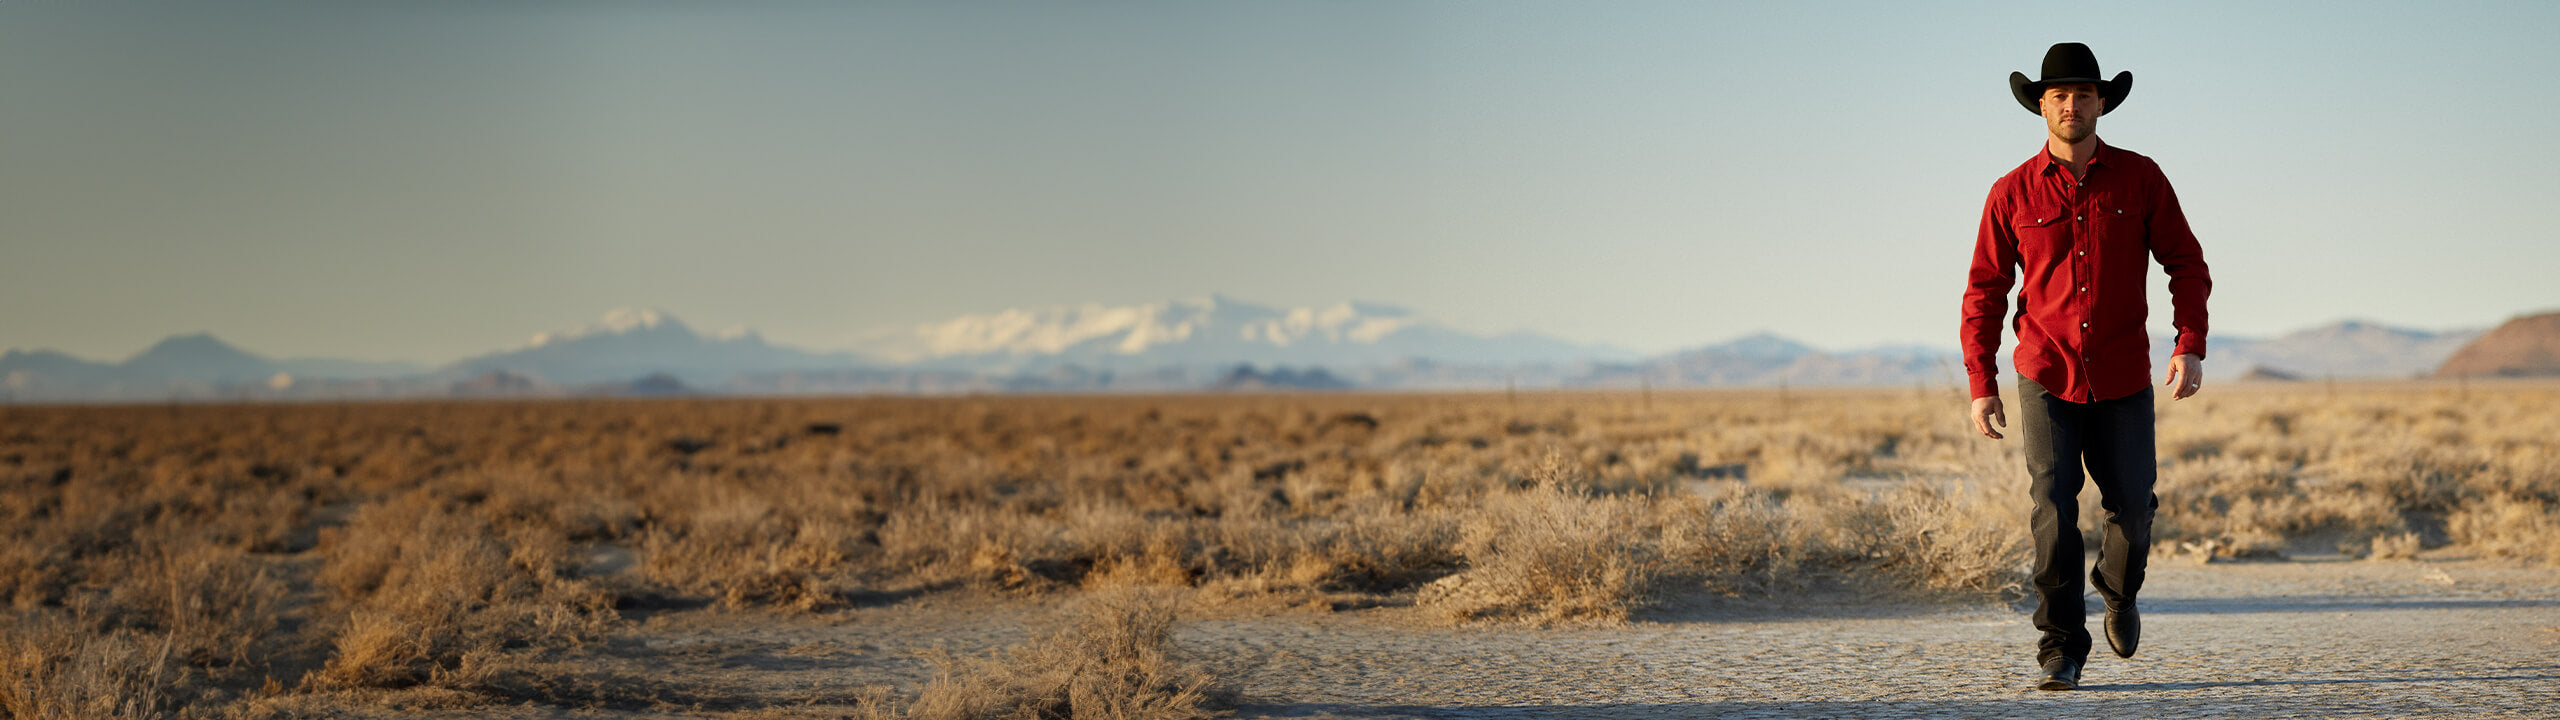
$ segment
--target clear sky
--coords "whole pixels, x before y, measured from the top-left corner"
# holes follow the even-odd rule
[[[1954,347],[1964,267],[1988,184],[2038,150],[2042,125],[2009,98],[2006,74],[2036,69],[2049,43],[2079,40],[2137,79],[2127,103],[2099,123],[2101,138],[2155,157],[2176,185],[2215,273],[2214,330],[2260,336],[2351,317],[2425,328],[2480,327],[2560,304],[2560,3],[2026,3],[1216,2],[288,2],[0,0],[0,347],[47,347],[112,361],[172,333],[206,330],[265,354],[443,362],[581,324],[616,306],[662,307],[704,331],[745,324],[782,343],[832,350],[867,331],[1010,307],[1157,301],[1215,293],[1280,306],[1378,300],[1476,331],[1533,330],[1654,353],[1766,330],[1836,349],[1892,342]]]

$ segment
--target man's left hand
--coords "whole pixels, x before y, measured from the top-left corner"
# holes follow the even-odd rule
[[[2164,386],[2174,386],[2172,400],[2182,399],[2196,393],[2200,388],[2203,378],[2200,358],[2189,354],[2179,354],[2170,359],[2170,364]]]

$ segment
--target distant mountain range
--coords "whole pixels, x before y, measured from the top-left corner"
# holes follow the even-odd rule
[[[749,330],[702,335],[660,310],[619,309],[582,328],[536,334],[527,343],[437,366],[314,358],[270,359],[202,334],[173,336],[120,363],[97,362],[47,350],[10,350],[0,356],[0,402],[95,402],[180,400],[609,395],[1162,391],[1356,388],[1390,390],[1542,388],[1950,385],[1963,382],[1962,361],[1949,349],[1895,345],[1829,353],[1767,332],[1653,357],[1531,333],[1484,335],[1457,330],[1397,308],[1361,302],[1282,310],[1215,296],[1132,306],[1089,305],[1007,310],[862,335],[846,351],[820,352],[774,345]],[[2350,320],[2270,338],[2214,337],[2209,364],[2214,377],[2413,377],[2431,372],[2483,330],[2432,332]],[[2152,344],[2164,357],[2170,344],[2164,336]]]
[[[272,359],[248,353],[205,333],[171,336],[120,363],[100,363],[49,350],[9,350],[0,354],[0,402],[125,401],[238,397],[249,388],[289,385],[293,377],[326,377],[342,384],[361,385],[425,373],[426,367],[405,363],[312,358]]]
[[[889,365],[1011,373],[1038,372],[1063,367],[1118,371],[1201,365],[1227,367],[1241,362],[1342,367],[1376,365],[1418,358],[1486,365],[1513,365],[1635,358],[1632,352],[1605,346],[1583,345],[1533,333],[1483,336],[1456,330],[1392,306],[1354,302],[1319,307],[1280,309],[1214,297],[1130,306],[1088,304],[969,315],[910,328],[869,334],[858,341],[853,352]]]
[[[2335,378],[2414,377],[2429,374],[2458,350],[2482,336],[2485,330],[2475,329],[2436,332],[2390,327],[2370,322],[2350,320],[2263,339],[2211,337],[2208,349],[2209,365],[2220,368],[2263,369],[2310,379]],[[2154,337],[2155,367],[2165,362],[2173,338]]]
[[[1955,384],[1963,379],[1962,363],[1955,352],[1924,347],[1890,346],[1836,353],[1822,352],[1798,342],[1772,334],[1763,333],[1628,364],[1601,364],[1571,385],[1601,387],[1677,387]]]
[[[865,364],[863,359],[851,353],[817,353],[769,344],[751,330],[703,336],[664,312],[642,309],[618,309],[582,329],[536,334],[525,346],[467,358],[438,369],[434,376],[448,382],[502,372],[522,376],[544,385],[572,387],[624,382],[653,375],[666,375],[696,387],[714,385],[740,375],[853,367]]]

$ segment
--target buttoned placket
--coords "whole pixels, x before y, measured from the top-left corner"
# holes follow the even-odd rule
[[[2073,214],[2072,237],[2074,254],[2071,259],[2073,280],[2078,287],[2077,302],[2083,318],[2094,318],[2094,303],[2087,290],[2092,274],[2086,251],[2092,239],[2087,220],[2084,191],[2090,174],[2095,171],[2095,163],[2083,164],[2080,174],[2070,178],[2069,205]],[[2080,333],[2075,344],[2079,351],[2081,377],[2095,377],[2089,365],[2090,322],[2084,319],[2080,324]],[[2078,400],[2084,402],[2095,396],[2093,391]]]

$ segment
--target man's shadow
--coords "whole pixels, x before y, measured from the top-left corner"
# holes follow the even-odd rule
[[[2544,673],[2538,674],[2413,676],[2409,677],[2353,678],[2225,681],[2207,682],[2174,682],[2080,685],[2079,691],[2104,691],[2117,692],[2140,691],[2167,691],[2238,687],[2261,687],[2446,682],[2501,682],[2547,680],[2560,680],[2560,675]],[[2549,670],[2553,667],[2512,668],[2512,670]]]

